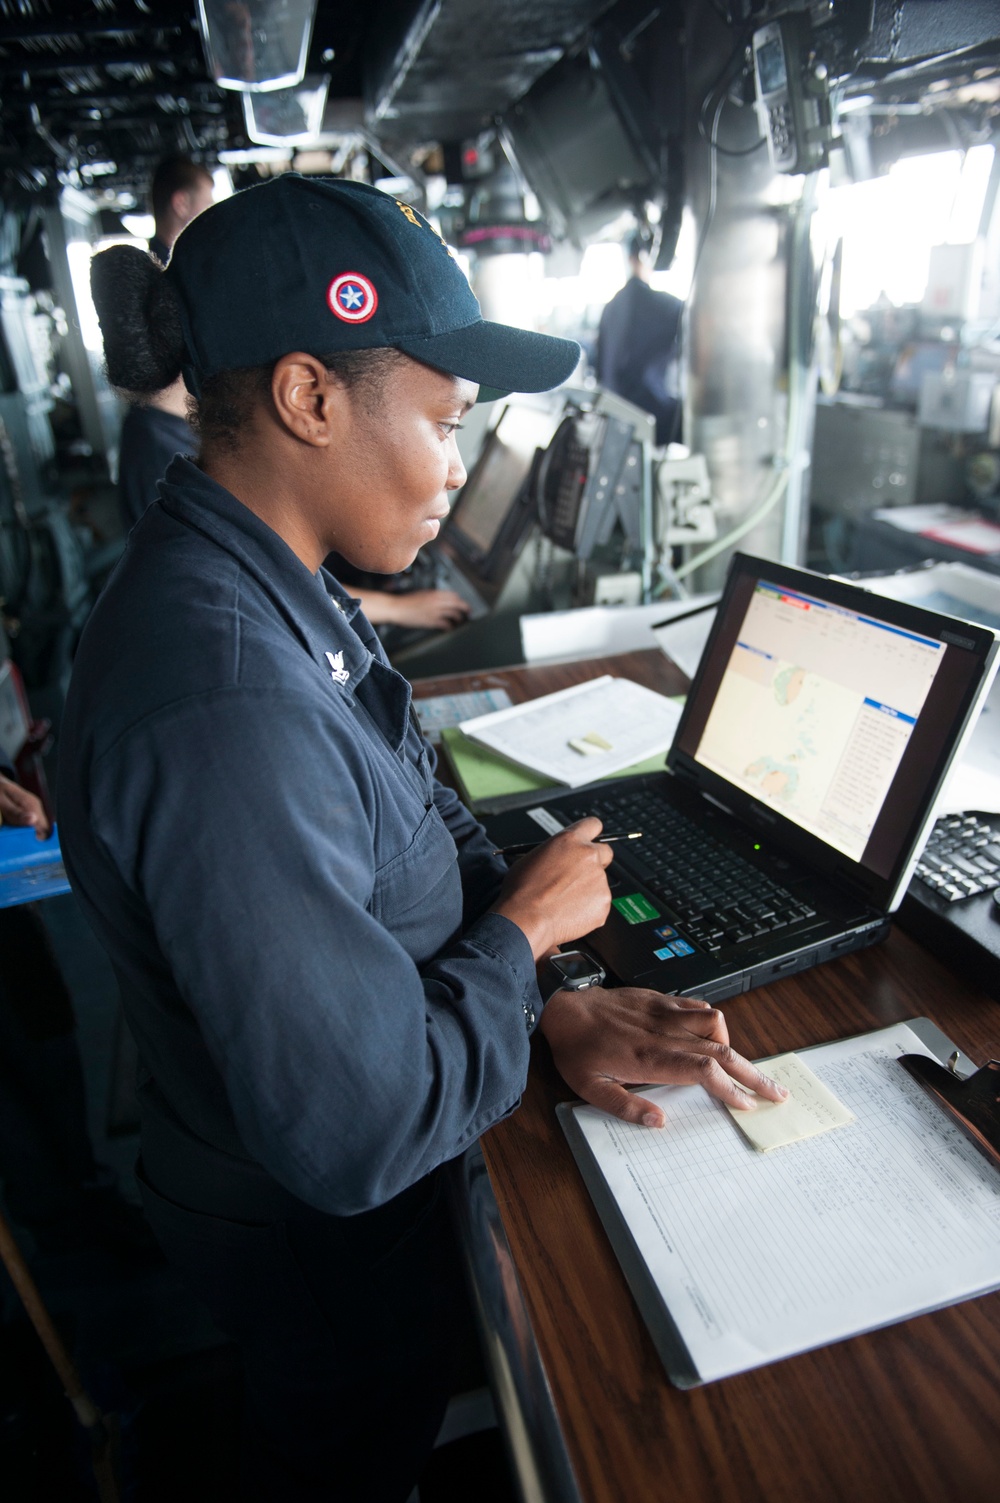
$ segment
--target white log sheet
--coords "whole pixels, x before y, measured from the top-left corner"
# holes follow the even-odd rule
[[[699,1087],[647,1087],[642,1094],[664,1107],[668,1126],[658,1131],[631,1126],[583,1104],[571,1112],[645,1263],[654,1290],[669,1312],[701,1381],[711,1381],[989,1291],[1000,1284],[1000,1174],[900,1065],[899,1054],[931,1052],[908,1026],[899,1024],[872,1034],[806,1051],[809,1068],[855,1116],[854,1123],[762,1155],[744,1139],[725,1110]]]

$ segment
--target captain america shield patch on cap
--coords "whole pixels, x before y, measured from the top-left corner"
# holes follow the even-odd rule
[[[331,311],[342,320],[351,323],[364,323],[374,315],[378,305],[378,295],[372,282],[364,276],[353,272],[345,272],[334,278],[328,289],[327,298]]]

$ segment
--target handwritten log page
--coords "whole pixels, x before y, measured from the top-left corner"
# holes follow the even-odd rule
[[[809,1067],[857,1119],[848,1125],[765,1154],[755,1151],[735,1128],[726,1110],[697,1087],[647,1087],[642,1094],[662,1106],[669,1122],[660,1132],[628,1125],[584,1104],[573,1113],[703,1381],[717,1379],[988,1291],[1000,1283],[1000,1175],[897,1062],[899,1054],[930,1052],[904,1023],[868,1036],[808,1051]]]

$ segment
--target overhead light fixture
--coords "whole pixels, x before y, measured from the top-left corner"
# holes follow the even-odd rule
[[[223,150],[218,153],[219,161],[228,168],[254,165],[291,164],[292,152],[288,147],[284,149],[266,146],[255,146],[248,149]]]
[[[413,179],[408,176],[394,176],[375,179],[373,185],[381,191],[399,199],[405,199],[414,192],[415,186]]]
[[[243,100],[246,131],[252,141],[267,145],[289,146],[314,144],[320,137],[329,84],[328,75],[307,75],[299,85],[265,94],[244,93]]]
[[[241,91],[266,92],[284,89],[300,83],[304,76],[315,16],[317,0],[198,0],[197,11],[209,72],[219,87]]]
[[[89,179],[116,174],[118,168],[116,162],[108,160],[102,161],[85,161],[80,163],[79,171],[82,177]]]

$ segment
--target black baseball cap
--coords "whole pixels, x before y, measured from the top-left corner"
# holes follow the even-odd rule
[[[238,193],[208,208],[185,228],[176,241],[166,273],[180,296],[187,353],[185,383],[197,394],[201,380],[220,371],[267,364],[296,349],[320,357],[351,350],[391,347],[443,372],[480,384],[480,401],[514,392],[540,392],[562,384],[575,368],[581,351],[575,342],[484,320],[468,281],[443,240],[420,212],[379,190],[353,181],[288,173]]]

